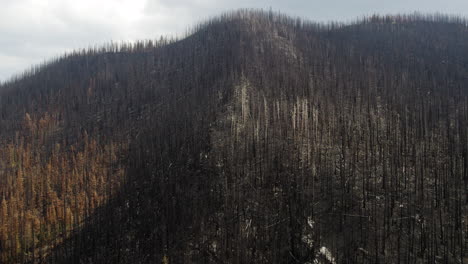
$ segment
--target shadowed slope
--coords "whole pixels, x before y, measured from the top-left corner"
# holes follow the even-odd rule
[[[409,16],[374,17],[349,25],[317,25],[282,15],[252,11],[237,11],[212,20],[195,29],[193,34],[179,41],[141,44],[114,52],[90,52],[63,59],[30,76],[7,84],[0,98],[4,146],[0,195],[6,216],[2,218],[2,261],[17,262],[46,258],[47,262],[80,263],[293,263],[319,262],[368,263],[461,262],[466,253],[466,232],[467,144],[467,96],[468,46],[466,21],[457,18]]]

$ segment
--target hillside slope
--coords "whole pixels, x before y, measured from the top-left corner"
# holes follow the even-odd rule
[[[371,17],[348,25],[336,24],[320,25],[278,14],[243,10],[226,14],[195,27],[191,35],[179,40],[163,40],[77,52],[40,67],[0,86],[0,262],[11,263],[334,263],[462,263],[467,254],[468,150],[468,29],[466,19],[441,16],[405,16]]]

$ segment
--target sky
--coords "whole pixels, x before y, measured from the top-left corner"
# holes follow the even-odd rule
[[[236,0],[74,0],[0,0],[0,81],[4,81],[34,65],[39,64],[70,51],[111,42],[131,41],[146,39],[156,39],[162,36],[181,36],[189,28],[199,22],[227,11],[243,8],[252,8],[276,11],[316,21],[351,21],[366,15],[379,14],[412,13],[416,11],[423,13],[445,13],[468,17],[468,0]]]

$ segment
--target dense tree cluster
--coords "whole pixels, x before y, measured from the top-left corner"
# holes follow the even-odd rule
[[[7,263],[429,263],[463,263],[468,259],[468,20],[442,15],[421,15],[373,16],[348,24],[319,24],[270,12],[242,10],[221,15],[195,27],[182,39],[166,39],[108,46],[73,53],[36,68],[0,86],[0,263]]]

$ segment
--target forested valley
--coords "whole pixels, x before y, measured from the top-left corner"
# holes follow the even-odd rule
[[[468,263],[468,20],[462,17],[418,14],[367,17],[350,23],[318,23],[273,12],[254,10],[239,10],[226,13],[195,26],[183,37],[114,44],[72,52],[0,84],[0,263],[314,263]]]

